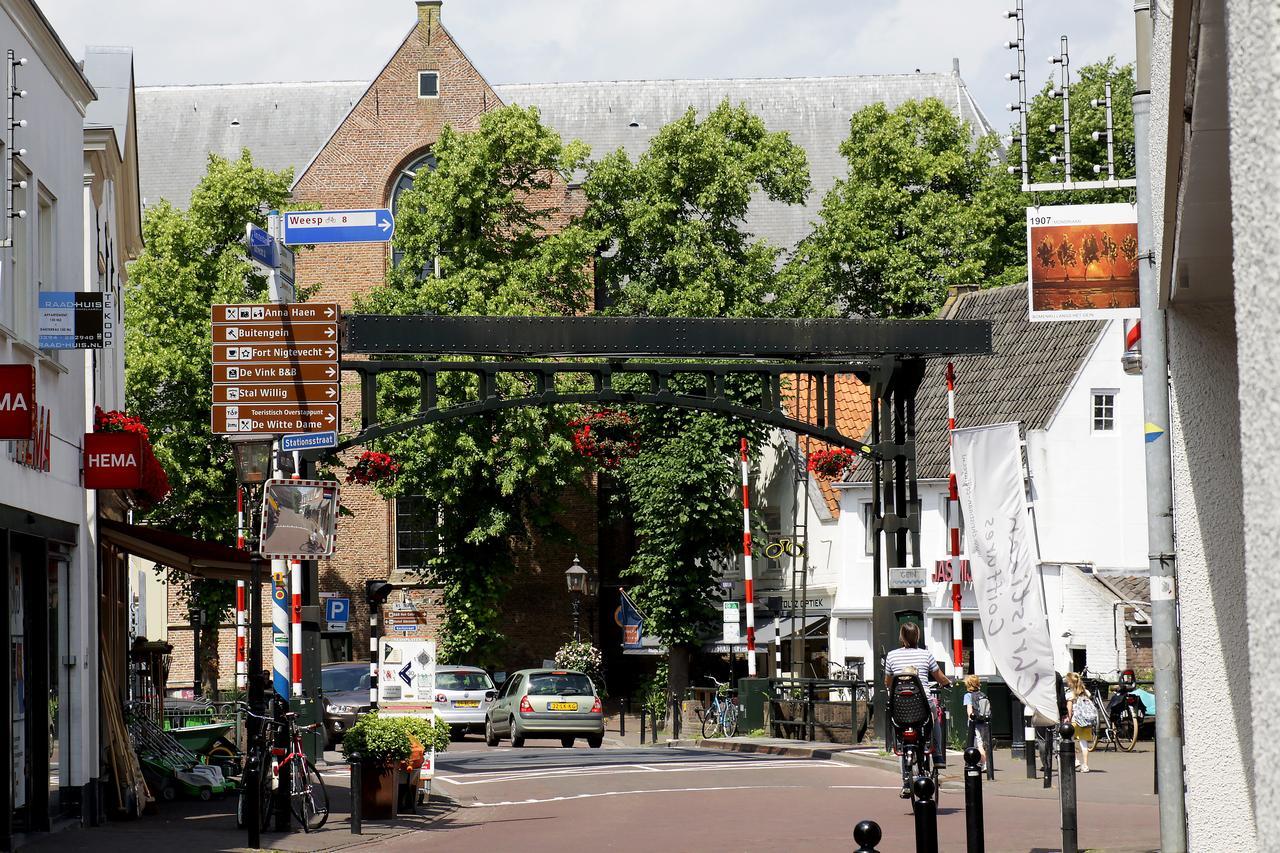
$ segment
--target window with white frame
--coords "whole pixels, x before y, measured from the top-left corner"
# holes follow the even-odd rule
[[[864,553],[867,557],[873,555],[876,538],[874,526],[875,521],[874,516],[873,505],[868,502],[862,504],[862,515],[864,527]]]
[[[1091,413],[1091,431],[1096,432],[1113,432],[1115,428],[1115,410],[1117,391],[1113,389],[1093,389],[1091,396],[1092,400]]]
[[[439,75],[437,71],[420,71],[418,75],[418,98],[435,98],[439,96]]]

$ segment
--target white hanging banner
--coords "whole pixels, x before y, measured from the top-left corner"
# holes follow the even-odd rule
[[[1013,693],[1036,714],[1038,726],[1059,722],[1052,649],[1045,603],[1032,548],[1021,459],[1019,424],[1011,423],[954,430],[954,450],[957,484],[966,526],[975,592],[986,641],[998,673],[1005,679]]]

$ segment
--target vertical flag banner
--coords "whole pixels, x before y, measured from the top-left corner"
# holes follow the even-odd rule
[[[1138,276],[1139,254],[1136,207],[1129,203],[1030,207],[1026,209],[1030,320],[1098,320],[1139,317]]]
[[[989,650],[997,670],[1017,697],[1036,712],[1039,726],[1058,722],[1055,674],[1046,607],[1033,551],[1022,467],[1019,424],[1012,423],[954,430],[953,445],[958,490],[966,523],[976,601]]]
[[[624,591],[620,590],[621,602],[614,616],[616,624],[623,629],[623,641],[622,645],[624,649],[642,649],[643,625],[643,618],[639,610]]]

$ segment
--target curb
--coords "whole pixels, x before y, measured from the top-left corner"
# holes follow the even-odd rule
[[[671,748],[702,749],[712,751],[777,755],[785,757],[830,760],[850,766],[861,766],[899,773],[898,758],[883,757],[866,749],[851,747],[843,749],[783,745],[732,740],[712,739],[668,740],[665,745]],[[963,788],[963,780],[949,772],[952,768],[949,764],[941,773],[944,789]]]

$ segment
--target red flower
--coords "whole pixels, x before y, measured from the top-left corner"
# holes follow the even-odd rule
[[[106,411],[99,407],[95,407],[95,419],[94,432],[130,432],[139,434],[145,439],[149,440],[149,431],[139,418],[131,416],[124,412],[115,410]]]
[[[845,475],[857,461],[853,450],[846,448],[819,450],[809,454],[807,465],[809,471],[824,479],[836,479]]]
[[[634,437],[634,420],[624,411],[603,409],[569,421],[567,425],[573,430],[572,439],[575,452],[594,461],[603,468],[611,470],[620,467],[624,459],[634,457],[639,447]]]
[[[374,451],[367,451],[362,454],[357,463],[347,474],[346,482],[351,483],[369,484],[387,480],[392,480],[400,473],[401,467],[390,455]]]

